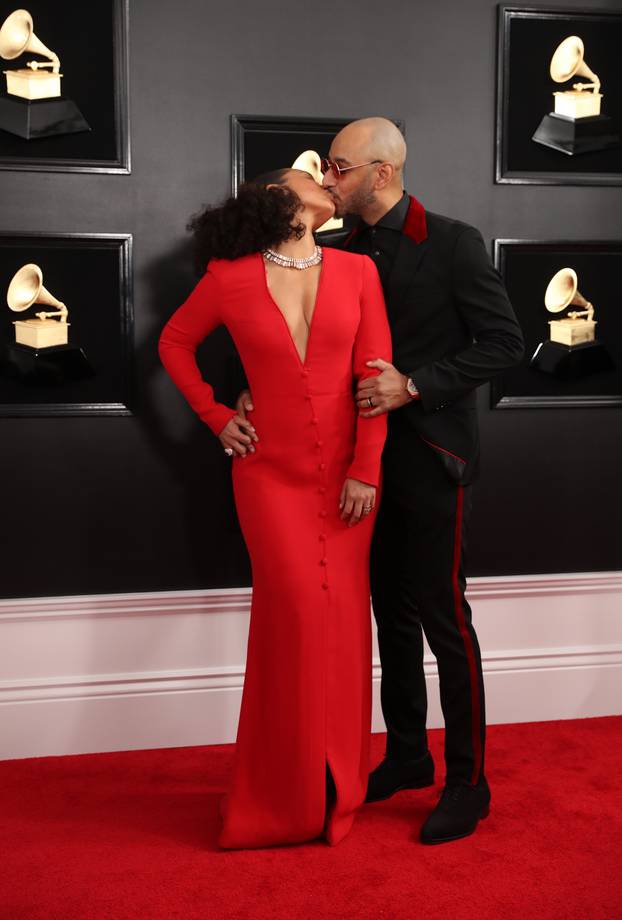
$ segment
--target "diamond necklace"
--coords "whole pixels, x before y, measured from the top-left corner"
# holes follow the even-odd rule
[[[265,259],[283,267],[304,270],[318,264],[322,261],[323,256],[321,247],[316,245],[314,254],[306,258],[297,258],[281,254],[271,249],[267,249],[262,252]]]

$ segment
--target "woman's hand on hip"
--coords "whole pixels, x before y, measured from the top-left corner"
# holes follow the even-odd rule
[[[255,449],[252,442],[258,440],[255,430],[251,422],[247,419],[243,418],[239,415],[235,415],[222,430],[218,436],[225,450],[233,450],[235,455],[243,457],[249,452],[254,453]]]
[[[341,493],[339,506],[341,514],[340,515],[343,520],[348,520],[348,527],[358,523],[374,509],[376,498],[376,487],[355,479],[347,478],[344,483]]]

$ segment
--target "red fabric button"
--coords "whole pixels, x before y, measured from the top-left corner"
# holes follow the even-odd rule
[[[317,417],[312,417],[311,422],[314,425],[318,425],[318,421]]]
[[[323,589],[327,590],[329,586],[327,583],[323,583],[322,586]]]
[[[326,488],[322,486],[318,488],[318,493],[321,494],[325,494],[326,492]]]
[[[318,470],[323,471],[326,469],[326,464],[324,463],[320,463],[318,466]]]
[[[323,510],[319,512],[319,516],[322,518],[326,518],[327,514],[328,513],[324,510]]]
[[[328,559],[324,558],[320,560],[320,565],[325,566],[327,565],[327,560]]]
[[[305,400],[309,401],[311,400],[311,396],[308,394],[306,394],[304,398],[305,398]]]
[[[309,376],[308,371],[304,370],[302,371],[301,372],[301,376],[302,378],[306,378]]]
[[[325,533],[321,533],[319,536],[319,540],[322,541],[326,541],[327,538]]]
[[[323,445],[323,441],[319,440],[316,443],[316,447],[319,448],[321,448]]]

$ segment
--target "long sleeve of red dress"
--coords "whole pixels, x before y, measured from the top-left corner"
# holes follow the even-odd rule
[[[218,435],[236,413],[233,409],[215,400],[212,386],[203,379],[195,358],[197,348],[206,337],[223,322],[220,311],[221,301],[220,285],[214,273],[208,269],[188,298],[177,310],[164,327],[159,340],[159,353],[161,361],[175,384],[201,419]]]
[[[391,339],[381,282],[375,264],[367,257],[363,258],[363,279],[360,302],[361,306],[361,317],[354,345],[353,356],[353,374],[357,381],[379,375],[380,371],[375,368],[367,367],[366,362],[380,357],[390,363],[392,355]],[[387,431],[387,413],[370,418],[357,417],[355,449],[353,461],[348,471],[348,477],[376,486],[379,482],[381,458]]]

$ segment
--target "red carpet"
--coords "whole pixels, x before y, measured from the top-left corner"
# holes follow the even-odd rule
[[[622,803],[621,780],[622,718],[604,718],[565,722],[490,727],[487,771],[493,795],[492,811],[473,837],[429,849],[418,844],[415,831],[436,799],[438,788],[406,793],[362,810],[349,837],[334,849],[319,841],[301,846],[254,851],[220,852],[215,847],[218,797],[225,784],[232,748],[227,746],[141,751],[0,762],[0,917],[5,920],[296,920],[326,918],[368,920],[617,920],[622,917]],[[441,766],[442,732],[431,732],[432,751]],[[373,747],[378,758],[385,738],[376,735]]]

